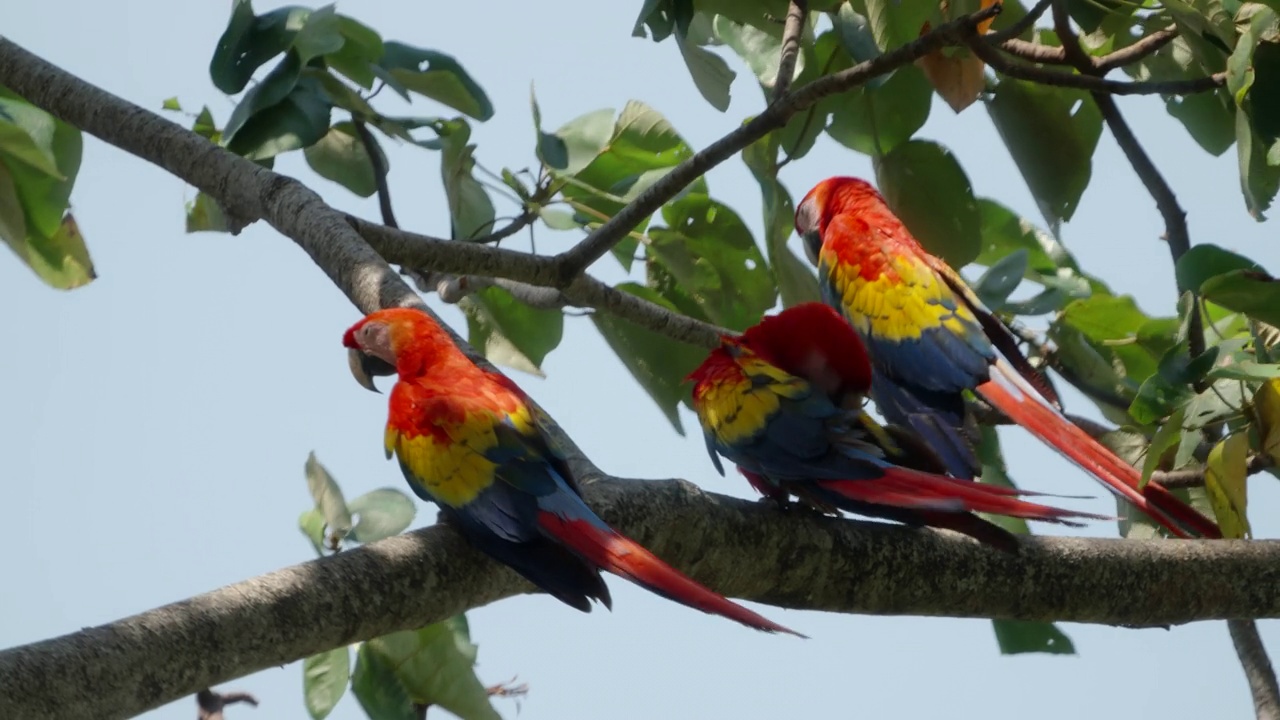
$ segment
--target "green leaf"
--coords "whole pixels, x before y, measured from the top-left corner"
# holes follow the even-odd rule
[[[1235,113],[1225,91],[1216,91],[1182,96],[1171,96],[1165,99],[1167,112],[1182,123],[1194,140],[1207,152],[1216,157],[1221,155],[1234,144],[1236,138]]]
[[[89,283],[97,277],[85,243],[73,215],[67,213],[55,233],[48,237],[40,235],[37,230],[29,228],[24,239],[14,242],[5,235],[4,239],[21,259],[45,282],[56,289],[69,290]],[[12,198],[3,202],[12,203]],[[13,222],[12,216],[6,222]]]
[[[1272,167],[1266,158],[1280,130],[1280,102],[1273,97],[1275,90],[1280,89],[1280,45],[1262,42],[1262,37],[1276,22],[1276,13],[1268,7],[1253,14],[1247,28],[1241,35],[1227,63],[1227,87],[1238,108],[1236,115],[1236,136],[1242,189],[1249,213],[1260,222],[1280,187],[1280,168]],[[1252,91],[1256,80],[1261,84],[1257,92]]]
[[[1193,246],[1177,261],[1175,272],[1179,291],[1199,293],[1204,283],[1211,278],[1235,270],[1263,271],[1262,267],[1254,261],[1242,255],[1230,251],[1213,244],[1206,243]]]
[[[352,518],[337,482],[311,452],[308,457],[305,466],[305,474],[309,490],[331,533],[343,536],[352,528]]]
[[[1248,381],[1263,380],[1280,377],[1280,364],[1269,363],[1261,364],[1249,361],[1243,361],[1237,363],[1216,367],[1206,373],[1206,377],[1212,380],[1229,379]]]
[[[215,199],[201,191],[196,196],[192,201],[186,204],[186,219],[185,232],[190,233],[204,231],[225,232],[229,230],[225,216]]]
[[[782,49],[782,25],[770,30],[762,30],[750,25],[737,23],[722,15],[717,15],[713,22],[713,33],[745,61],[763,87],[772,89],[777,81]],[[803,52],[797,56],[792,81],[804,68]]]
[[[553,133],[541,131],[538,107],[534,99],[535,123],[539,136],[536,149],[539,159],[552,170],[568,175],[576,175],[594,160],[607,146],[613,131],[614,110],[610,109],[600,109],[578,117],[565,124]]]
[[[348,503],[348,510],[356,519],[351,535],[357,542],[368,543],[399,534],[409,526],[415,515],[416,509],[412,501],[404,492],[391,488],[378,488],[355,498]]]
[[[325,539],[324,535],[325,523],[323,514],[316,508],[311,508],[301,514],[298,521],[299,528],[312,544],[318,556],[323,556],[325,547]]]
[[[962,267],[977,257],[982,245],[980,213],[968,179],[955,157],[941,145],[929,141],[911,140],[874,162],[878,185],[888,204],[929,252],[940,257],[956,268]]]
[[[210,75],[215,86],[224,93],[233,94],[241,92],[259,67],[291,46],[295,37],[312,11],[306,8],[294,6],[284,7],[255,17],[249,0],[234,0],[232,14],[227,27],[217,44],[210,65]]]
[[[1205,471],[1205,487],[1216,518],[1225,538],[1243,538],[1251,534],[1247,513],[1247,467],[1249,443],[1248,433],[1238,432],[1217,443],[1209,454]]]
[[[376,76],[373,66],[384,54],[384,45],[380,35],[375,31],[350,17],[337,15],[338,30],[344,41],[339,49],[325,54],[325,60],[327,65],[367,90],[371,89]]]
[[[676,40],[677,46],[698,92],[710,105],[721,112],[725,112],[729,107],[731,99],[730,89],[736,74],[722,57],[677,35]]]
[[[1072,640],[1053,623],[1010,620],[992,620],[993,626],[1001,654],[1007,655],[1027,653],[1040,653],[1072,655],[1076,653]]]
[[[0,237],[22,256],[27,236],[25,215],[22,208],[12,176],[4,166],[0,164]]]
[[[1015,250],[1026,251],[1028,273],[1027,277],[1038,280],[1040,276],[1057,276],[1060,269],[1065,268],[1077,273],[1081,271],[1075,259],[1068,250],[1051,235],[1041,231],[1031,223],[996,201],[986,198],[979,198],[978,203],[982,220],[983,249],[974,262],[990,267]]]
[[[318,142],[328,133],[332,106],[328,94],[319,80],[310,76],[301,76],[279,103],[259,106],[260,95],[250,99],[254,92],[265,86],[268,80],[251,90],[236,108],[223,133],[229,138],[227,148],[251,160],[264,160],[289,151],[304,148]],[[245,104],[257,107],[233,133],[233,122]]]
[[[802,303],[822,300],[816,276],[806,263],[799,258],[786,246],[794,228],[794,204],[787,190],[777,179],[777,146],[775,134],[771,133],[743,150],[742,157],[760,186],[762,195],[766,250],[784,308]]]
[[[867,17],[857,12],[851,2],[841,2],[837,13],[831,18],[844,50],[856,64],[873,59],[881,54]],[[878,87],[884,83],[885,79],[882,75],[869,81],[863,87]]]
[[[182,109],[179,99],[175,96],[164,100],[162,104],[162,109],[170,111],[181,111]]]
[[[540,367],[546,355],[558,345],[562,338],[564,317],[560,311],[533,308],[518,301],[507,290],[495,286],[473,293],[458,303],[467,318],[469,343],[483,350],[485,357],[494,363],[544,377]]]
[[[408,90],[449,106],[477,120],[486,121],[493,116],[494,110],[489,98],[481,87],[452,56],[432,50],[423,49],[397,42],[386,42],[379,65]]]
[[[304,64],[316,57],[338,51],[343,47],[345,40],[342,34],[339,19],[335,12],[335,5],[331,4],[322,7],[310,13],[294,39],[293,46]]]
[[[462,118],[442,122],[436,127],[444,146],[441,161],[443,179],[452,222],[452,238],[457,239],[470,239],[490,234],[494,226],[495,210],[487,191],[473,176],[475,164],[473,156],[476,145],[468,143],[471,133],[470,125]]]
[[[932,100],[932,89],[922,72],[913,65],[897,69],[877,87],[869,83],[841,95],[840,102],[833,111],[827,132],[833,139],[851,149],[874,157],[889,153],[908,141],[924,124],[928,118]]]
[[[322,720],[329,715],[344,693],[349,679],[350,659],[348,648],[344,646],[305,658],[303,662],[304,684],[304,702],[310,715],[313,720]]]
[[[1246,384],[1237,380],[1228,379],[1224,380],[1215,380],[1211,386],[1194,397],[1186,406],[1186,418],[1185,427],[1200,428],[1221,422],[1226,419],[1239,416],[1246,400]]]
[[[365,644],[371,653],[379,654],[390,666],[414,703],[439,706],[465,720],[502,720],[491,705],[487,691],[473,672],[478,648],[471,643],[465,616],[460,615],[418,630],[394,633],[370,640]]]
[[[1070,220],[1091,177],[1091,159],[1101,133],[1102,121],[1097,107],[1083,91],[1041,85],[1004,77],[996,86],[987,108],[996,127],[1030,189],[1046,221],[1055,232],[1062,221]]]
[[[1169,417],[1168,421],[1159,428],[1153,437],[1143,462],[1140,489],[1146,486],[1150,479],[1152,474],[1158,467],[1163,456],[1180,441],[1183,435],[1183,430],[1182,426],[1185,418],[1185,407],[1180,407]]]
[[[930,21],[935,5],[928,2],[902,2],[898,0],[866,0],[866,14],[871,26],[872,33],[881,50],[888,51],[913,41],[918,37],[925,22]]]
[[[1017,249],[993,264],[989,268],[979,279],[973,288],[984,305],[994,310],[1001,308],[1009,297],[1021,282],[1028,269],[1028,252],[1024,249]]]
[[[36,237],[53,239],[62,229],[70,197],[82,158],[83,140],[79,130],[20,99],[7,93],[0,86],[0,161],[10,172],[16,194],[23,208],[27,232]]]
[[[682,291],[696,302],[709,319],[737,331],[755,323],[776,301],[775,284],[768,267],[749,229],[732,209],[700,193],[691,193],[664,206],[662,213],[668,227],[651,227],[648,234],[653,242],[645,249],[649,261],[661,264],[677,281]]]
[[[681,402],[688,402],[688,394],[683,379],[702,362],[706,354],[704,349],[678,342],[666,336],[638,326],[608,313],[594,313],[590,317],[598,330],[631,373],[664,413],[677,432],[683,435],[684,431],[677,409]],[[677,312],[676,306],[657,291],[635,283],[622,283],[615,288],[627,292]]]
[[[353,694],[370,720],[416,720],[417,716],[407,690],[396,675],[394,667],[379,653],[370,649],[367,643],[362,643],[358,649],[351,685]]]
[[[361,197],[371,197],[376,191],[375,173],[372,162],[352,122],[345,121],[333,125],[320,141],[304,149],[304,155],[309,166],[322,177],[340,184]],[[375,147],[385,167],[389,161],[374,139]]]
[[[1280,281],[1266,273],[1254,270],[1235,270],[1209,278],[1202,283],[1200,291],[1205,299],[1229,309],[1246,314],[1253,318],[1272,325],[1280,324]]]

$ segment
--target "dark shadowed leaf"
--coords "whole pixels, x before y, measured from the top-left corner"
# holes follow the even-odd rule
[[[975,292],[986,306],[993,309],[1000,309],[1021,282],[1028,269],[1028,252],[1024,249],[1017,249],[990,266],[974,285]]]
[[[786,188],[776,178],[776,161],[777,149],[775,137],[772,133],[742,150],[742,158],[760,185],[763,204],[763,220],[766,234],[765,241],[769,264],[773,271],[781,299],[784,307],[821,299],[817,278],[807,263],[796,256],[786,245],[794,230],[794,205]]]
[[[1046,221],[1055,232],[1060,222],[1071,218],[1091,176],[1091,159],[1101,133],[1102,119],[1097,107],[1083,91],[1045,86],[1004,77],[996,86],[993,96],[987,104],[988,112],[1034,196]]]
[[[739,331],[758,321],[762,313],[773,306],[776,300],[775,285],[766,262],[748,228],[732,209],[702,194],[691,193],[664,206],[662,214],[668,227],[650,227],[649,234],[652,242],[645,250],[650,261],[660,263],[675,278],[683,292],[694,300],[711,321]]]
[[[227,27],[217,44],[210,65],[210,75],[216,88],[229,95],[241,92],[259,67],[291,46],[295,37],[312,11],[305,8],[290,5],[255,17],[250,0],[234,0],[232,14]]]
[[[442,103],[478,120],[483,121],[490,119],[494,112],[492,104],[483,89],[452,56],[439,52],[415,47],[397,42],[386,42],[379,66],[384,69],[406,89]]]
[[[367,643],[362,643],[357,651],[355,666],[352,674],[351,689],[369,720],[416,720],[417,716],[407,690],[396,675],[394,666],[379,653],[369,648]]]
[[[471,133],[470,126],[463,118],[439,122],[436,129],[443,144],[441,163],[442,176],[451,217],[452,238],[462,240],[480,237],[492,233],[494,227],[495,209],[487,191],[473,176],[475,162],[473,155],[476,145],[468,143]]]
[[[358,137],[353,123],[345,121],[333,125],[320,141],[304,149],[304,155],[310,167],[322,177],[340,184],[361,197],[370,197],[377,191],[373,166],[364,144]],[[375,148],[386,168],[388,161],[374,138]]]
[[[305,658],[303,662],[304,684],[304,703],[312,720],[322,720],[329,715],[344,693],[350,676],[350,657],[348,649],[345,645],[341,647]]]
[[[227,148],[251,160],[264,160],[285,152],[306,147],[320,141],[328,132],[332,105],[322,83],[314,77],[304,76],[299,78],[281,101],[254,111],[231,136],[231,120],[225,132],[229,137]],[[236,111],[250,99],[248,94]]]
[[[1254,13],[1231,54],[1227,64],[1227,87],[1237,106],[1235,129],[1242,188],[1249,213],[1260,222],[1280,186],[1280,169],[1270,162],[1268,156],[1280,133],[1280,101],[1274,95],[1280,88],[1280,44],[1262,41],[1265,34],[1272,30],[1278,15],[1270,8],[1263,8]]]
[[[1160,428],[1154,434],[1150,445],[1143,460],[1140,487],[1144,487],[1150,479],[1153,472],[1159,467],[1161,460],[1166,453],[1180,443],[1184,433],[1182,425],[1185,419],[1185,408],[1178,408]]]
[[[865,6],[872,33],[881,51],[888,51],[915,40],[919,35],[924,24],[930,20],[937,5],[929,2],[902,2],[898,0],[866,0]]]
[[[638,326],[608,313],[595,313],[590,316],[599,331],[628,369],[664,413],[678,433],[683,435],[684,431],[677,409],[681,402],[687,402],[688,390],[684,384],[684,377],[701,363],[706,354],[704,349],[675,341],[668,337]],[[618,290],[631,293],[674,311],[677,307],[657,291],[634,283],[624,283],[617,286]]]
[[[352,526],[352,518],[341,491],[336,481],[311,452],[308,457],[305,466],[305,475],[310,493],[323,516],[330,532],[341,536],[346,534]]]
[[[415,504],[404,492],[391,488],[379,488],[352,499],[348,504],[349,512],[356,517],[351,536],[360,543],[369,543],[398,534],[406,529],[412,521],[416,512]]]
[[[875,156],[889,153],[910,139],[924,124],[928,117],[932,100],[932,92],[928,82],[920,70],[911,65],[896,70],[877,87],[869,83],[840,96],[841,101],[833,110],[827,132],[833,139],[849,148],[865,154]]]
[[[899,216],[925,248],[958,269],[976,258],[982,246],[980,213],[968,179],[955,157],[945,147],[929,141],[911,140],[875,161],[875,171],[879,188],[893,212]]]
[[[379,655],[389,663],[412,701],[419,704],[437,705],[465,720],[502,720],[491,705],[487,691],[474,672],[478,647],[471,643],[465,615],[459,615],[418,630],[399,632],[373,639],[365,643],[370,651]]]
[[[533,308],[518,301],[504,288],[490,287],[470,295],[458,303],[467,317],[469,344],[484,351],[485,357],[496,364],[517,369],[542,377],[540,366],[546,355],[558,345],[562,338],[564,317],[560,311]]]
[[[229,231],[225,216],[215,199],[203,192],[198,192],[194,199],[186,205],[186,219],[185,232],[191,233],[203,231],[224,232]]]

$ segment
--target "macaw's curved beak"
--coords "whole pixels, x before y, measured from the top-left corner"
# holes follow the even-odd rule
[[[354,348],[350,348],[348,353],[349,357],[349,368],[356,381],[363,387],[376,393],[380,393],[373,381],[373,377],[397,374],[395,367],[383,360]]]

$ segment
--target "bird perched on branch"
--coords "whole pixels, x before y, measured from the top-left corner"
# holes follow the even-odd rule
[[[1107,519],[1103,516],[1069,511],[1018,499],[1033,493],[944,476],[942,462],[912,433],[901,428],[882,427],[862,409],[863,398],[871,386],[872,366],[859,336],[835,310],[820,303],[804,303],[767,317],[738,337],[722,336],[721,343],[688,378],[694,382],[693,401],[715,467],[724,474],[719,455],[733,461],[756,489],[780,502],[792,495],[822,510],[837,509],[901,522],[952,529],[1006,550],[1016,550],[1016,540],[1008,531],[973,514],[979,512],[1074,525],[1073,518]]]
[[[453,343],[449,335],[425,312],[400,307],[372,313],[347,330],[343,338],[353,375],[363,387],[378,392],[371,378],[378,375],[399,375],[390,395],[384,446],[389,459],[394,453],[411,488],[420,498],[438,503],[445,519],[477,548],[505,564],[554,597],[582,611],[590,611],[592,598],[611,608],[611,595],[598,570],[604,569],[674,601],[765,631],[797,634],[709,590],[673,568],[635,542],[614,531],[586,505],[566,461],[554,451],[536,420],[527,396],[507,377],[475,366]]]
[[[984,307],[972,290],[954,270],[922,247],[869,183],[853,177],[832,177],[817,184],[796,208],[795,226],[819,272],[824,300],[843,314],[867,345],[874,370],[871,395],[886,420],[912,428],[940,455],[952,476],[971,478],[978,466],[972,445],[972,420],[967,414],[963,392],[972,391],[1099,480],[1177,536],[1222,537],[1217,525],[1154,481],[1140,490],[1141,473],[1067,419],[1060,411],[1060,402],[1050,383],[1023,356],[1007,326]]]

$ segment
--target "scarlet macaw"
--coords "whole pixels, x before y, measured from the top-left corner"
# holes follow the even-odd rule
[[[1091,474],[1175,534],[1185,538],[1192,532],[1211,538],[1222,537],[1216,525],[1154,481],[1139,492],[1141,474],[1062,415],[1056,392],[1022,355],[1009,329],[984,306],[964,281],[948,264],[924,250],[869,183],[853,177],[832,177],[816,185],[798,205],[794,222],[811,259],[818,267],[825,301],[841,312],[867,344],[875,368],[871,395],[888,421],[910,426],[937,450],[955,477],[971,477],[976,465],[962,392],[969,389]]]
[[[376,392],[371,376],[399,374],[390,396],[384,444],[388,459],[394,453],[411,488],[420,498],[438,503],[445,518],[477,548],[509,566],[549,594],[582,611],[590,611],[592,598],[611,608],[611,595],[598,570],[605,569],[677,602],[769,632],[796,633],[730,601],[680,573],[635,542],[614,531],[586,506],[566,461],[552,449],[537,422],[525,394],[505,376],[483,370],[470,361],[431,317],[416,309],[399,308],[373,312],[346,331],[342,343],[348,348],[351,371],[361,385]]]
[[[767,317],[738,337],[722,336],[721,343],[689,377],[694,383],[693,400],[714,465],[724,475],[719,455],[733,461],[756,489],[779,501],[791,494],[820,509],[834,508],[911,524],[950,528],[1006,550],[1016,549],[1016,542],[1009,532],[970,513],[984,512],[1076,526],[1069,518],[1107,519],[1103,516],[1075,512],[1019,500],[1017,496],[1035,494],[941,475],[942,464],[911,432],[879,426],[862,408],[862,399],[871,385],[872,369],[863,344],[848,323],[833,309],[820,303],[804,303]]]

